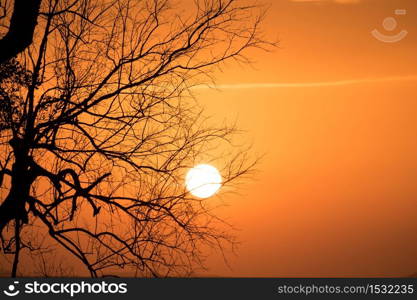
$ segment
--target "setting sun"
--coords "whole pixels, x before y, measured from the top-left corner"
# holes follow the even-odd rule
[[[204,164],[200,164],[189,170],[186,176],[185,182],[186,186],[190,193],[197,197],[202,198],[207,198],[212,196],[218,191],[221,186],[221,176],[218,170],[214,167],[210,165]]]

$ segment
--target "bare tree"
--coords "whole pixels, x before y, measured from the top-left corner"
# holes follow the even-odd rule
[[[103,1],[81,0],[44,0],[42,5],[33,43],[19,57],[1,65],[0,90],[1,169],[0,176],[1,191],[0,224],[3,258],[11,269],[12,276],[29,273],[18,268],[19,262],[27,256],[39,259],[43,275],[47,271],[48,255],[65,251],[77,259],[93,277],[121,273],[139,276],[184,276],[203,263],[205,246],[223,249],[224,243],[233,242],[231,235],[217,224],[221,221],[212,211],[215,202],[193,197],[183,186],[184,173],[196,163],[212,161],[220,168],[225,186],[248,173],[253,166],[245,151],[232,143],[235,127],[211,125],[203,116],[191,96],[193,87],[212,80],[212,71],[230,60],[247,62],[242,52],[251,47],[263,48],[269,44],[262,39],[259,30],[262,14],[257,14],[259,7],[244,1],[230,0],[187,1],[187,10],[168,0],[109,0]]]

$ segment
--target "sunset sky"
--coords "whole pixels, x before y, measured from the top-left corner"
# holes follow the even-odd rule
[[[246,130],[245,138],[254,145],[254,153],[265,154],[253,181],[246,182],[239,194],[224,197],[229,205],[223,213],[238,229],[237,234],[241,243],[236,256],[229,256],[229,269],[217,255],[210,256],[208,276],[407,276],[417,272],[417,84],[417,32],[417,1],[371,0],[330,0],[326,1],[302,0],[279,0],[270,2],[270,9],[265,21],[265,36],[279,39],[279,48],[270,53],[252,49],[247,55],[256,62],[253,66],[234,66],[216,74],[219,90],[199,89],[197,93],[198,100],[216,120],[237,120],[239,128]],[[383,43],[370,34],[375,29],[386,35],[395,35],[405,29],[408,33],[405,38],[395,43]],[[399,25],[391,32],[384,29],[382,20],[393,16]],[[406,15],[395,15],[395,9],[406,9]]]
[[[3,246],[0,252],[0,276],[99,276],[294,277],[417,277],[417,0],[240,0],[233,3],[214,0],[118,1],[111,4],[85,0],[76,4],[75,9],[44,2],[41,11],[49,12],[38,19],[32,44],[12,61],[2,62],[1,95],[6,101],[0,113],[0,168],[0,232]],[[261,37],[254,28],[257,8],[266,10]],[[227,248],[230,235],[239,241],[234,253]],[[250,64],[236,58],[242,49]],[[259,163],[252,169],[252,162],[259,158]]]

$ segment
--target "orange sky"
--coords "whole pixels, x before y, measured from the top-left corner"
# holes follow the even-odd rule
[[[236,257],[230,256],[231,270],[216,256],[210,257],[208,275],[225,276],[406,276],[417,272],[417,98],[417,62],[415,55],[417,48],[417,2],[413,0],[405,1],[383,0],[341,1],[303,1],[273,0],[265,24],[266,34],[280,39],[280,48],[271,53],[254,50],[248,54],[257,61],[254,67],[233,67],[218,75],[218,84],[223,86],[220,91],[204,89],[198,90],[198,100],[215,119],[238,119],[239,127],[247,130],[246,136],[254,145],[254,152],[266,153],[254,182],[248,182],[239,195],[226,196],[229,206],[224,213],[239,228],[238,237],[242,241]],[[370,32],[374,29],[391,35],[407,29],[408,35],[397,43],[384,43],[374,38]],[[390,33],[382,27],[382,20],[391,16],[398,20],[398,27]],[[394,15],[394,9],[407,9],[407,15]]]

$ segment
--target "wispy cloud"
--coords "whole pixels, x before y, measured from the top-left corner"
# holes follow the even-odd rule
[[[396,77],[367,78],[358,79],[354,79],[334,81],[313,82],[293,83],[256,83],[234,84],[223,84],[212,86],[198,86],[193,88],[202,89],[212,88],[223,89],[248,89],[271,88],[299,88],[322,87],[343,86],[359,84],[374,83],[390,82],[405,81],[417,81],[417,76],[398,76]]]
[[[304,3],[330,3],[347,4],[356,4],[362,1],[360,0],[289,0],[293,2]]]

